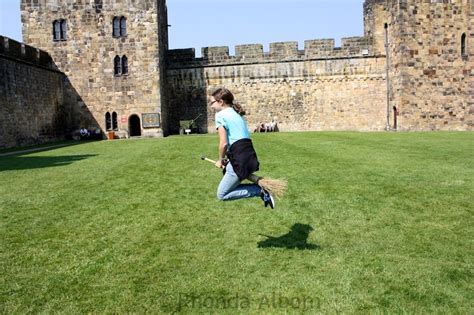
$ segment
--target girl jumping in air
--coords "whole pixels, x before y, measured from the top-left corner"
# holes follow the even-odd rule
[[[216,111],[215,120],[216,126],[219,136],[219,158],[215,164],[216,167],[225,169],[225,173],[217,189],[217,199],[225,201],[245,198],[260,197],[264,202],[265,207],[269,206],[274,210],[275,204],[275,200],[271,194],[256,184],[242,184],[240,182],[259,169],[259,164],[256,152],[254,150],[246,122],[242,116],[246,114],[241,106],[233,103],[234,97],[232,93],[226,88],[219,88],[212,93],[209,105]],[[225,160],[226,154],[229,160],[227,164]]]

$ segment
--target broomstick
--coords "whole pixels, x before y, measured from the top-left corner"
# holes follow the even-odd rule
[[[250,174],[246,179],[258,185],[263,189],[267,191],[279,199],[282,198],[287,188],[287,181],[282,179],[274,179],[261,177],[254,174]],[[217,162],[202,155],[200,160],[204,160],[214,164]]]

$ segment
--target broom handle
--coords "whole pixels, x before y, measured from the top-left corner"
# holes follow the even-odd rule
[[[203,160],[210,162],[214,164],[217,162],[213,160],[205,157],[202,157]]]
[[[217,161],[204,157],[201,157],[201,159],[209,162],[215,164]]]
[[[246,178],[250,181],[258,184],[258,181],[262,178],[254,174],[251,174]],[[214,164],[217,162],[213,160],[203,156],[202,155],[201,159],[209,162]]]

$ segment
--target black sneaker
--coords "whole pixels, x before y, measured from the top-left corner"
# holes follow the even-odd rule
[[[273,196],[267,191],[263,189],[262,188],[262,192],[260,196],[263,201],[264,201],[264,205],[265,207],[270,206],[273,210],[275,206],[275,202]]]

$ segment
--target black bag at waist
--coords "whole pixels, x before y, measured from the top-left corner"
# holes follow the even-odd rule
[[[259,170],[259,162],[257,156],[250,139],[240,139],[231,145],[227,153],[227,155],[232,166],[239,179],[242,180],[246,178],[251,174]]]

